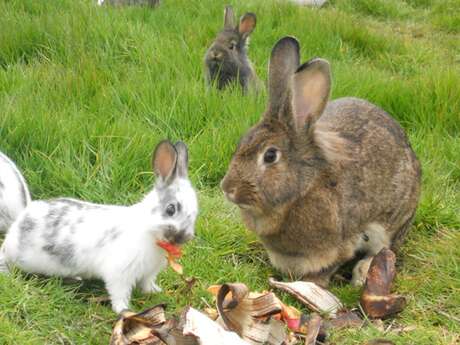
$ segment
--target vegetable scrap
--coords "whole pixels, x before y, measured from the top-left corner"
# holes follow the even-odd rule
[[[361,328],[367,323],[356,310],[347,310],[336,296],[327,290],[309,282],[280,282],[270,278],[268,285],[289,293],[314,312],[308,315],[292,306],[284,304],[272,291],[253,292],[243,283],[231,283],[211,286],[207,289],[215,298],[216,308],[207,307],[203,312],[187,306],[178,318],[166,319],[165,314],[165,305],[161,304],[140,313],[124,312],[116,323],[111,338],[110,345],[254,345],[262,344],[271,345],[295,345],[300,344],[313,345],[325,340],[329,331],[346,327]],[[371,265],[361,300],[364,310],[371,318],[386,317],[398,309],[389,301],[400,300],[401,296],[390,295],[391,283],[394,277],[394,253],[386,250],[378,254]],[[180,248],[161,243],[162,247],[174,258],[180,257]]]
[[[305,345],[315,345],[319,334],[323,319],[318,314],[314,314],[308,323],[308,327],[309,331],[305,338]]]
[[[390,293],[393,281],[396,275],[395,264],[396,259],[394,253],[389,249],[384,248],[374,257],[370,265],[362,295],[360,301],[362,307],[367,316],[372,319],[384,319],[402,311],[406,304],[406,299],[402,296]]]
[[[122,345],[133,344],[152,345],[161,344],[161,339],[156,334],[163,332],[162,327],[166,322],[164,311],[164,305],[160,304],[137,314],[133,312],[127,311],[123,312],[114,327],[110,341],[110,345]]]
[[[176,260],[180,258],[182,256],[182,252],[180,247],[176,245],[170,243],[166,241],[157,241],[156,244],[160,247],[162,248],[168,253],[167,258],[169,266],[177,273],[181,275],[183,274],[183,268]]]
[[[272,278],[269,278],[269,285],[273,287],[277,288],[290,294],[304,304],[313,311],[321,313],[327,313],[331,316],[334,317],[343,307],[342,303],[329,291],[312,282],[300,281],[286,283],[277,281]]]
[[[183,329],[184,334],[193,336],[197,338],[200,344],[207,345],[221,344],[224,345],[247,345],[248,343],[239,337],[235,332],[227,331],[220,325],[212,320],[204,314],[193,308],[189,308],[186,315],[185,325]]]
[[[285,324],[281,321],[271,317],[276,314],[280,314],[282,310],[282,304],[273,292],[258,293],[250,292],[246,285],[239,283],[233,284],[223,284],[217,292],[216,300],[217,308],[219,315],[217,322],[221,324],[227,329],[236,332],[239,336],[250,344],[282,344],[286,339]]]

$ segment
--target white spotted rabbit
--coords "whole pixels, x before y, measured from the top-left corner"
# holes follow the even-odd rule
[[[31,199],[27,185],[22,175],[16,166],[7,156],[0,152],[0,232],[6,232],[10,226],[19,215],[26,207],[30,203]]]
[[[195,221],[198,213],[197,195],[187,176],[188,154],[186,145],[180,141],[174,145],[167,141],[161,141],[156,148],[153,157],[153,169],[158,178],[154,187],[140,202],[130,206],[123,206],[95,204],[67,198],[62,198],[46,201],[35,201],[30,204],[10,228],[1,249],[0,258],[7,266],[14,265],[27,272],[68,277],[95,278],[103,280],[111,298],[113,310],[118,313],[128,308],[132,289],[138,283],[144,292],[160,291],[156,283],[156,276],[166,265],[165,251],[156,245],[156,241],[164,241],[174,244],[181,244],[193,238]]]

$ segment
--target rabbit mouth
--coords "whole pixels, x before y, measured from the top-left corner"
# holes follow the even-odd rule
[[[192,235],[188,233],[184,230],[179,230],[174,227],[170,226],[165,227],[165,228],[163,232],[163,238],[162,240],[169,243],[173,245],[181,245],[189,241],[193,238],[193,235]]]
[[[263,209],[261,209],[258,205],[254,204],[242,203],[235,203],[238,208],[239,208],[241,212],[248,214],[254,215],[258,215],[263,213]]]
[[[224,195],[226,199],[237,206],[242,210],[247,211],[255,211],[259,209],[260,203],[257,197],[253,195],[249,195],[246,193],[241,193],[234,189],[228,190],[223,190]]]
[[[208,66],[209,72],[212,78],[217,78],[215,77],[223,78],[228,77],[226,78],[231,78],[235,77],[238,73],[238,68],[229,63],[225,63],[222,61],[220,61],[213,60],[208,62]]]
[[[242,210],[246,210],[248,211],[254,208],[251,204],[242,201],[237,199],[234,193],[228,193],[224,192],[224,195],[226,199],[237,206]]]
[[[223,61],[214,59],[210,60],[208,60],[208,67],[209,67],[216,70],[223,66]]]
[[[237,205],[240,209],[248,211],[254,209],[254,207],[248,204],[237,204]]]

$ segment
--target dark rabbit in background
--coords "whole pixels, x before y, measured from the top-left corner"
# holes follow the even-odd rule
[[[329,63],[322,59],[313,59],[300,66],[299,44],[295,38],[285,37],[274,46],[269,65],[269,104],[259,123],[250,129],[240,141],[221,186],[227,198],[239,206],[244,223],[258,235],[268,253],[271,263],[282,272],[326,286],[337,268],[355,257],[357,253],[364,254],[353,270],[352,284],[363,285],[372,258],[384,247],[395,249],[400,245],[411,225],[419,199],[421,171],[420,165],[402,128],[389,114],[367,101],[355,98],[345,98],[329,101],[331,78]]]
[[[236,82],[240,85],[245,92],[251,89],[256,89],[259,82],[251,63],[247,55],[247,47],[249,37],[256,25],[256,15],[253,13],[247,13],[243,15],[237,25],[234,24],[234,14],[231,6],[226,6],[224,16],[224,26],[223,30],[219,32],[216,38],[205,54],[205,73],[208,84],[214,83],[218,89],[223,89],[230,84]]]

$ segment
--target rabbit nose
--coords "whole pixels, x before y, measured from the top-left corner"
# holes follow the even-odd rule
[[[232,189],[227,192],[224,192],[225,196],[231,201],[233,202],[235,200],[236,190],[237,189]]]
[[[221,60],[223,57],[223,53],[220,51],[213,50],[212,52],[211,50],[211,55],[210,53],[212,59],[217,60]]]
[[[235,200],[236,192],[236,187],[229,187],[229,188],[225,186],[225,179],[221,181],[220,186],[224,194],[230,201],[234,201]]]

